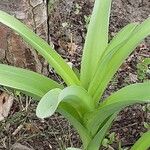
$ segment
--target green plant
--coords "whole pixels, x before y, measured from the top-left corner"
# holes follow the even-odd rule
[[[112,133],[108,135],[108,137],[103,139],[102,144],[102,146],[106,148],[110,147],[111,143],[112,145],[114,141],[115,143],[115,132],[112,132]]]
[[[139,80],[143,80],[142,81],[146,79],[146,75],[149,74],[150,76],[150,70],[148,66],[150,65],[150,58],[146,58],[144,59],[139,63],[137,65],[137,72]]]
[[[14,30],[22,36],[26,42],[33,46],[50,64],[66,83],[67,87],[63,86],[52,80],[39,74],[29,71],[1,64],[0,65],[0,85],[10,87],[18,90],[40,101],[37,108],[36,113],[38,117],[43,118],[49,117],[56,111],[60,113],[68,119],[77,130],[83,143],[83,149],[90,150],[98,150],[106,134],[118,112],[125,107],[137,103],[150,103],[150,83],[149,81],[142,83],[133,84],[125,87],[114,93],[113,93],[102,102],[102,96],[108,84],[120,66],[141,41],[150,34],[150,19],[145,20],[143,23],[132,23],[123,28],[112,40],[109,44],[108,41],[108,34],[109,20],[111,4],[111,0],[96,0],[95,3],[93,12],[90,21],[83,51],[80,74],[80,80],[76,75],[72,69],[67,64],[48,44],[36,35],[22,23],[6,13],[0,10],[0,22],[6,25]],[[138,150],[146,150],[150,145],[149,141],[145,140],[141,140],[136,144],[143,144],[145,148],[138,148]],[[142,138],[150,137],[149,132]],[[131,149],[134,150],[136,146]]]

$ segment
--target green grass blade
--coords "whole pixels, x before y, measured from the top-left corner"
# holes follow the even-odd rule
[[[87,114],[84,119],[85,119],[85,124],[86,124],[88,129],[92,132],[92,135],[94,135],[97,131],[99,127],[104,121],[107,118],[114,113],[117,112],[127,106],[137,103],[150,103],[150,82],[146,82],[144,83],[139,83],[127,86],[114,93],[105,100],[93,114]]]
[[[96,0],[95,3],[93,11],[88,28],[88,30],[85,42],[82,59],[81,66],[81,83],[83,87],[87,89],[91,79],[94,73],[98,62],[106,47],[107,47],[108,41],[108,37],[109,19],[110,14],[111,2],[113,0]]]
[[[2,64],[0,64],[0,85],[1,85],[16,89],[29,94],[29,96],[32,96],[36,98],[40,98],[46,93],[50,90],[54,88],[63,88],[63,86],[62,86],[56,82],[44,76],[34,72],[23,69],[10,66]]]
[[[99,101],[99,98],[103,93],[111,79],[114,75],[121,65],[125,60],[137,46],[143,39],[149,35],[150,35],[150,18],[149,18],[141,24],[137,26],[135,30],[133,31],[132,36],[130,36],[126,42],[121,47],[117,47],[118,49],[112,55],[110,59],[109,58],[109,63],[104,66],[103,65],[103,70],[101,70],[101,74],[103,74],[103,78],[104,77],[102,81],[95,92],[93,97],[95,101]]]
[[[148,131],[142,135],[142,136],[133,146],[133,148],[132,146],[130,150],[148,150],[149,147],[150,149],[150,130]]]
[[[134,30],[137,26],[137,24],[135,23],[131,24],[130,24],[126,26],[120,31],[118,33],[112,40],[109,44],[107,48],[106,47],[106,51],[103,54],[102,59],[100,59],[98,64],[97,71],[91,83],[90,84],[89,88],[88,90],[89,94],[93,96],[95,93],[99,85],[103,80],[104,78],[105,70],[107,69],[107,65],[108,65],[111,58],[115,52],[116,51],[123,46],[127,39],[130,37]]]
[[[64,80],[68,85],[73,85],[71,84],[77,85],[79,84],[79,80],[75,74],[66,62],[62,59],[60,55],[55,52],[44,40],[39,37],[33,32],[18,20],[12,16],[2,11],[0,11],[0,22],[4,24],[14,30],[22,36],[26,42],[30,44],[34,48],[45,58],[56,71]]]
[[[106,134],[112,123],[114,119],[117,115],[115,114],[111,116],[107,121],[107,123],[106,121],[102,128],[100,128],[100,130],[98,132],[89,144],[88,146],[88,150],[98,150],[100,147],[104,138],[105,138]]]

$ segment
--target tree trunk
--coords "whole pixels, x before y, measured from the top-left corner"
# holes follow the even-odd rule
[[[1,24],[0,25],[0,35],[1,33],[0,40],[0,62],[2,63],[6,63],[14,66],[31,69],[31,70],[36,71],[40,73],[42,73],[46,75],[48,74],[48,67],[47,62],[44,61],[42,57],[38,55],[36,51],[34,50],[22,40],[22,38],[7,27]],[[21,0],[23,1],[17,0],[0,0],[0,10],[2,10],[9,13],[9,14],[13,15],[21,21],[30,27],[36,33],[48,42],[49,42],[48,29],[48,27],[47,0]]]

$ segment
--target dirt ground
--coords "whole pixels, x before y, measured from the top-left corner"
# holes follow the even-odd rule
[[[36,104],[30,98],[23,95],[19,95],[15,94],[16,99],[9,116],[4,122],[0,122],[0,150],[7,150],[12,149],[17,150],[15,142],[26,146],[32,150],[47,150],[51,149],[53,150],[64,149],[69,146],[80,147],[81,143],[77,134],[72,127],[63,117],[58,114],[56,114],[50,118],[45,120],[39,120],[35,115]],[[93,4],[93,0],[50,0],[49,5],[49,34],[51,38],[51,43],[54,47],[62,56],[67,61],[71,62],[75,67],[80,68],[82,50],[86,33]],[[119,115],[111,128],[110,133],[115,132],[115,140],[111,147],[117,150],[119,141],[121,143],[122,147],[127,148],[133,145],[135,141],[139,138],[141,133],[147,130],[145,123],[150,123],[150,113],[149,106],[145,104],[146,105],[137,105],[124,109]],[[103,97],[105,97],[124,86],[131,83],[140,82],[150,78],[149,74],[144,73],[136,66],[145,58],[150,58],[150,38],[148,38],[140,44],[135,51],[124,63],[113,79]],[[110,25],[110,39],[124,26],[131,22],[140,22],[147,18],[150,14],[150,0],[113,0]],[[52,72],[48,76],[55,76]]]

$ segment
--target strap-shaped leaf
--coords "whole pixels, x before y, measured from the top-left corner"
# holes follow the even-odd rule
[[[97,110],[90,114],[87,114],[85,117],[85,123],[88,129],[91,131],[92,135],[93,135],[98,131],[99,127],[104,121],[107,118],[114,113],[119,111],[125,107],[133,104],[140,103],[149,103],[150,101],[150,82],[144,82],[146,83],[141,83],[133,84],[123,88],[118,91],[114,93],[110,96],[101,104]]]
[[[150,149],[150,130],[148,131],[142,135],[142,136],[133,146],[132,148],[131,146],[131,150],[148,150],[149,147]]]
[[[89,112],[93,110],[94,108],[93,102],[91,97],[88,94],[86,90],[81,87],[77,86],[69,86],[71,87],[66,87],[59,95],[59,99],[62,99],[62,103],[60,104],[61,107],[58,109],[58,113],[59,112],[69,120],[74,127],[75,127],[79,134],[83,143],[84,148],[86,148],[89,143],[89,142],[91,139],[91,135],[88,130],[84,127],[83,117],[86,112]],[[67,105],[71,105],[71,106],[69,109]],[[62,104],[65,105],[62,107]],[[73,109],[71,109],[72,106]],[[61,109],[64,108],[66,109]],[[75,112],[77,113],[74,113]]]
[[[49,117],[54,114],[55,111],[57,111],[66,117],[78,131],[85,146],[89,143],[91,136],[89,133],[89,131],[85,128],[83,123],[82,118],[86,111],[87,112],[91,111],[95,108],[93,107],[95,106],[91,105],[92,100],[90,96],[88,95],[86,90],[81,87],[77,86],[69,86],[71,87],[66,87],[66,88],[62,90],[58,89],[54,89],[45,94],[39,103],[36,112],[37,116],[41,118],[45,118]]]
[[[135,30],[134,30],[132,34],[120,49],[119,46],[117,50],[112,56],[111,59],[110,59],[108,64],[105,65],[107,66],[103,66],[103,70],[102,68],[101,72],[104,76],[102,77],[104,77],[102,81],[98,87],[95,93],[94,94],[94,100],[97,101],[99,100],[99,98],[102,94],[106,88],[111,79],[114,75],[118,69],[124,61],[131,53],[142,40],[149,35],[150,35],[150,18],[149,18],[141,24],[137,26]]]
[[[95,3],[93,11],[88,28],[88,30],[85,42],[82,59],[81,68],[81,83],[83,86],[83,87],[87,89],[91,79],[94,73],[98,62],[102,54],[107,46],[108,42],[108,36],[109,18],[110,14],[111,2],[113,0],[95,0]]]
[[[56,88],[54,89],[53,89],[46,93],[42,98],[39,103],[37,107],[36,112],[37,117],[42,118],[42,119],[47,118],[54,114],[57,109],[59,104],[61,101],[61,99],[58,99],[58,97],[61,91],[61,89]]]
[[[107,48],[103,54],[100,60],[99,61],[97,68],[97,71],[91,83],[90,84],[88,91],[90,95],[94,95],[98,87],[105,77],[106,76],[104,76],[106,72],[104,71],[107,70],[107,65],[108,65],[110,60],[115,52],[120,48],[122,47],[129,37],[130,37],[137,26],[137,24],[135,23],[132,24],[130,24],[126,26],[120,31],[118,33],[112,40],[109,44]]]
[[[111,51],[123,42],[127,40],[132,34],[138,25],[140,23],[131,23],[127,25],[118,32],[116,36],[113,37],[113,38],[108,45],[102,56],[103,57],[104,57],[111,52]],[[100,62],[102,60],[99,60],[99,64]],[[98,65],[97,68],[99,67]],[[102,58],[104,59],[106,58]]]
[[[75,74],[66,62],[62,59],[60,55],[53,50],[44,40],[39,37],[33,32],[18,20],[6,13],[2,11],[0,11],[0,22],[4,24],[14,30],[22,36],[26,42],[35,48],[50,64],[56,71],[64,80],[68,85],[77,84],[78,86],[79,82],[79,81],[76,75]]]
[[[65,103],[67,102],[61,98],[63,98],[61,94],[59,94],[63,91],[57,88],[52,90],[51,90],[43,96],[37,107],[36,111],[36,115],[40,118],[45,118],[49,117],[55,113],[55,111],[59,112],[61,114],[67,119],[68,119],[78,132],[83,142],[84,146],[87,146],[89,142],[91,139],[91,137],[87,129],[83,126],[83,122],[81,117],[77,110],[69,103]],[[64,98],[65,100],[65,97]]]
[[[0,85],[6,86],[12,88],[19,90],[25,93],[28,93],[28,95],[38,99],[40,98],[50,90],[54,88],[63,88],[63,86],[52,80],[44,76],[34,72],[23,69],[10,66],[2,64],[0,64]]]
[[[101,145],[102,142],[105,137],[106,134],[112,123],[114,119],[117,115],[115,114],[110,117],[109,118],[103,125],[99,130],[98,132],[94,137],[89,144],[87,149],[90,150],[98,150]]]
[[[86,113],[94,110],[94,106],[92,102],[92,99],[88,94],[86,90],[79,86],[70,86],[63,89],[63,90],[56,88],[49,91],[43,96],[38,105],[36,113],[39,118],[45,118],[49,117],[54,114],[58,107],[61,109],[61,108],[65,108],[65,110],[67,110],[67,106],[70,107],[71,106],[74,110],[78,112],[78,116],[76,113],[74,116],[76,115],[78,118],[78,120],[79,122],[79,118],[84,117],[82,116]],[[69,111],[72,114],[69,107],[68,112]],[[80,122],[82,122],[80,118]]]
[[[69,110],[64,107],[61,106],[58,110],[58,112],[62,114],[67,120],[68,118],[68,120],[74,127],[78,132],[82,141],[84,149],[85,148],[86,148],[91,140],[91,135],[88,130],[84,127],[82,123],[78,121],[76,117],[74,117],[74,112],[73,114],[69,112],[72,111],[70,106]]]
[[[67,88],[63,89],[59,96],[59,99],[64,100],[62,101],[70,104],[76,109],[77,109],[80,114],[81,115],[82,115],[87,112],[92,111],[94,109],[94,105],[92,99],[92,98],[87,92],[85,89],[79,86],[68,86],[70,87],[65,87]]]
[[[72,93],[71,89],[66,88],[63,90],[59,89],[58,87],[47,92],[41,99],[37,107],[36,111],[36,115],[40,118],[47,118],[53,115],[56,111],[58,108],[58,111],[62,109],[70,113],[70,115],[74,116],[74,118],[75,118],[81,123],[83,122],[81,118],[82,117],[80,113],[78,113],[79,111],[77,107],[76,108],[77,104],[71,101],[77,101],[73,99],[74,95],[72,95],[73,91]],[[79,106],[78,105],[79,109],[81,107],[80,105],[82,104],[78,104]],[[66,91],[70,92],[71,93],[66,93]],[[70,103],[67,103],[67,101],[70,101]],[[85,109],[85,106],[82,108]]]

